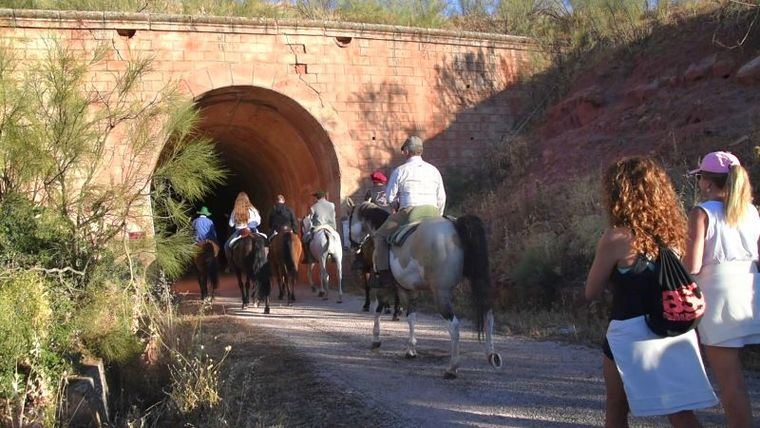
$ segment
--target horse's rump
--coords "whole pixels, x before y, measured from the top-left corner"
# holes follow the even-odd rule
[[[270,245],[270,260],[273,265],[272,268],[276,274],[287,275],[295,275],[298,271],[298,261],[301,256],[301,243],[297,234],[288,231],[287,233],[277,234],[273,239]]]

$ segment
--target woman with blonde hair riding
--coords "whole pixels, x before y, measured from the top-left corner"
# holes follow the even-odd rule
[[[603,371],[607,393],[605,426],[610,427],[627,427],[629,410],[634,416],[666,415],[673,426],[690,428],[699,424],[692,410],[717,405],[717,400],[706,376],[699,352],[696,334],[693,330],[676,337],[661,337],[649,330],[644,317],[656,302],[655,297],[659,291],[655,273],[658,264],[659,248],[665,246],[683,254],[686,238],[686,218],[669,178],[662,167],[648,157],[631,157],[614,162],[606,171],[603,182],[605,205],[609,226],[598,243],[594,260],[588,275],[585,293],[588,299],[598,298],[608,286],[612,292],[612,305],[610,321],[603,347]]]
[[[760,232],[760,217],[752,201],[752,190],[747,173],[736,156],[727,152],[719,151],[707,154],[702,160],[699,168],[690,172],[698,178],[698,186],[704,201],[691,210],[689,216],[689,235],[685,263],[704,293],[706,305],[704,316],[698,328],[701,343],[705,346],[705,354],[718,382],[722,404],[730,427],[753,427],[750,401],[743,375],[739,352],[744,345],[760,343],[760,278],[757,267]]]
[[[230,253],[233,242],[239,237],[243,230],[247,228],[252,232],[257,233],[257,229],[261,222],[261,218],[258,210],[253,206],[246,192],[240,192],[237,196],[234,205],[233,210],[229,217],[229,226],[235,229],[225,243],[225,254],[228,261],[231,260]]]

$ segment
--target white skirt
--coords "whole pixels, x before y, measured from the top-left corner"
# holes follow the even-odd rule
[[[760,343],[760,279],[755,262],[751,261],[734,261],[702,266],[701,272],[694,278],[705,296],[705,312],[698,328],[700,342],[706,345],[729,347],[741,347],[747,344]]]
[[[700,355],[695,330],[675,337],[660,337],[653,333],[645,323],[644,316],[624,320],[612,320],[607,331],[607,338],[619,373],[622,379],[631,413],[635,416],[667,415],[686,410],[692,410],[715,406],[718,401],[706,375]]]

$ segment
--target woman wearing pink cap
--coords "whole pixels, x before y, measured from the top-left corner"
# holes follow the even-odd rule
[[[689,215],[689,233],[684,265],[693,273],[705,296],[706,310],[698,328],[701,343],[705,346],[706,357],[715,374],[720,390],[720,397],[730,427],[752,427],[752,417],[750,403],[739,357],[739,349],[748,344],[760,343],[760,276],[757,272],[758,248],[760,233],[760,217],[756,208],[752,205],[751,188],[747,172],[740,164],[739,159],[731,153],[720,151],[706,154],[697,170],[690,172],[698,178],[698,186],[704,201],[692,209]]]

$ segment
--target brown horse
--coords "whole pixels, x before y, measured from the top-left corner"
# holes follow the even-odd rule
[[[287,294],[287,302],[290,306],[295,300],[294,288],[298,277],[299,264],[302,254],[302,244],[298,235],[288,228],[283,228],[280,232],[273,237],[270,243],[269,260],[272,273],[279,285],[279,300]]]
[[[193,260],[198,276],[198,280],[201,293],[201,299],[208,297],[208,281],[212,285],[211,295],[212,302],[214,297],[214,291],[218,288],[219,280],[218,274],[219,266],[217,256],[219,249],[218,245],[214,242],[209,240],[205,240],[196,244],[198,248]]]
[[[370,308],[371,299],[370,297],[371,283],[370,279],[374,273],[374,263],[373,259],[374,245],[374,238],[367,236],[359,246],[358,251],[353,244],[351,248],[355,251],[354,256],[360,262],[353,264],[364,282],[365,298],[365,302],[363,306],[363,311],[368,312]],[[398,322],[400,313],[400,301],[398,292],[394,287],[393,291],[394,297],[394,304],[392,320]],[[385,298],[378,298],[378,304],[384,307],[378,307],[378,310],[385,310],[388,314],[390,309],[388,304],[380,303],[389,300]],[[388,290],[377,290],[378,293],[390,292]]]
[[[231,249],[232,266],[238,282],[241,293],[242,301],[242,308],[245,309],[249,303],[251,295],[254,295],[258,289],[260,297],[268,297],[268,290],[261,290],[262,283],[259,279],[261,270],[266,269],[267,256],[266,255],[266,238],[248,231],[241,234],[241,238]],[[251,293],[251,285],[256,284]],[[267,296],[263,296],[262,291],[266,292]],[[245,275],[245,281],[242,280]]]

